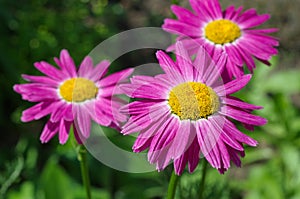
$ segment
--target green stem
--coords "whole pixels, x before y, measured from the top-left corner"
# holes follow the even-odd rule
[[[177,183],[178,185],[179,176],[175,174],[175,171],[173,170],[170,180],[168,188],[167,199],[174,199],[176,191]]]
[[[207,165],[207,161],[203,159],[203,163],[202,174],[202,178],[200,183],[199,198],[199,199],[203,199],[203,195],[205,183],[206,177]]]
[[[85,187],[87,199],[91,199],[91,194],[90,183],[88,167],[87,162],[87,152],[84,146],[82,145],[79,146],[78,155],[78,159],[80,163],[82,179],[84,187]]]

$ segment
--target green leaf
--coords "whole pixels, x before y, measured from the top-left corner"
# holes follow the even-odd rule
[[[57,164],[57,160],[54,158],[50,158],[52,159],[49,159],[42,173],[41,178],[41,184],[40,182],[41,187],[40,187],[43,191],[45,195],[45,199],[63,198],[64,199],[72,199],[72,191],[69,190],[73,190],[72,185],[70,179],[64,170]]]

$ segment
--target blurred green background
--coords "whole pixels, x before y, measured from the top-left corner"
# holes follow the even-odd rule
[[[85,193],[81,185],[80,168],[71,138],[65,146],[59,145],[56,136],[47,144],[40,144],[39,136],[46,119],[23,124],[20,120],[21,111],[34,104],[22,101],[20,96],[12,91],[12,86],[23,81],[20,77],[21,74],[40,74],[32,67],[35,61],[43,60],[53,63],[52,57],[58,56],[61,49],[67,48],[77,64],[100,42],[115,34],[132,28],[149,26],[160,27],[164,18],[171,16],[169,7],[172,1],[158,0],[112,0],[26,0],[22,1],[0,0],[0,84],[2,89],[0,93],[0,123],[1,127],[0,140],[0,198],[15,199],[78,199],[85,198]],[[265,26],[280,28],[279,32],[275,34],[280,40],[279,55],[273,59],[270,67],[259,64],[254,77],[246,89],[238,93],[239,97],[248,102],[263,106],[263,110],[255,112],[269,120],[268,124],[251,132],[243,131],[260,142],[257,148],[246,148],[246,156],[242,161],[242,168],[233,167],[224,175],[220,175],[215,169],[209,168],[206,187],[204,194],[206,198],[233,199],[270,199],[300,199],[300,173],[298,169],[300,165],[300,49],[299,0],[272,0],[266,1],[220,0],[224,6],[232,5],[257,8],[259,13],[269,12],[272,16]],[[94,199],[159,199],[165,196],[171,168],[167,168],[163,173],[154,172],[143,174],[133,174],[121,172],[108,168],[89,155],[89,161]],[[177,198],[196,198],[201,176],[201,164],[192,175],[185,172],[180,181],[177,194]],[[154,51],[145,50],[124,56],[117,60],[110,72],[124,68],[154,61]],[[111,139],[124,141],[123,137],[116,133],[111,133]],[[186,0],[179,3],[184,6],[189,6]]]

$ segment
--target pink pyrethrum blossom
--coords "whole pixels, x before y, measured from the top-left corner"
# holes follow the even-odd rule
[[[254,57],[264,63],[270,65],[269,61],[272,56],[277,54],[279,52],[274,47],[280,45],[277,39],[267,34],[278,31],[274,28],[260,29],[254,29],[258,26],[264,23],[270,18],[269,14],[258,15],[255,9],[249,9],[243,12],[242,11],[243,7],[235,8],[234,6],[230,6],[223,11],[218,0],[190,0],[190,2],[193,12],[185,8],[175,5],[170,8],[177,17],[177,19],[165,19],[163,26],[163,29],[168,32],[179,35],[177,39],[183,42],[184,46],[188,49],[191,55],[195,54],[199,45],[202,45],[209,53],[215,59],[220,53],[225,52],[228,56],[224,72],[231,80],[233,76],[237,77],[241,77],[244,73],[243,65],[245,64],[252,73],[256,66],[253,57]],[[168,50],[174,50],[174,45],[168,48]]]
[[[68,138],[71,125],[73,125],[74,133],[78,143],[82,143],[82,139],[88,138],[90,134],[92,120],[101,125],[120,128],[120,122],[126,121],[126,116],[119,113],[118,109],[123,105],[122,101],[112,94],[118,94],[117,84],[125,79],[131,74],[133,70],[129,69],[118,72],[108,76],[104,77],[110,64],[109,61],[104,60],[94,67],[92,59],[88,56],[84,58],[78,70],[77,70],[73,60],[67,50],[62,50],[60,54],[60,58],[54,58],[55,61],[59,68],[55,67],[44,61],[38,62],[33,65],[46,76],[40,76],[22,75],[23,78],[30,82],[25,84],[18,84],[14,86],[14,90],[22,95],[23,100],[38,103],[24,111],[23,111],[21,119],[25,123],[33,120],[37,120],[45,116],[50,115],[48,122],[45,125],[40,137],[41,143],[46,143],[54,136],[58,134],[60,144],[64,144]]]
[[[251,114],[253,110],[261,109],[262,107],[246,103],[239,99],[230,95],[242,89],[251,79],[251,75],[243,75],[239,78],[223,84],[220,73],[226,61],[226,57],[223,53],[216,64],[212,61],[203,48],[198,48],[195,60],[192,61],[188,53],[181,42],[175,44],[176,52],[176,63],[166,54],[162,51],[158,51],[156,55],[160,65],[164,73],[153,77],[149,76],[134,76],[130,79],[130,83],[120,85],[120,87],[128,96],[137,99],[121,108],[122,113],[130,114],[129,121],[123,126],[121,132],[126,135],[137,132],[139,133],[133,147],[134,152],[140,152],[148,149],[148,159],[150,163],[155,164],[158,170],[162,170],[173,160],[176,174],[180,175],[188,163],[189,172],[193,172],[197,165],[201,156],[204,156],[211,166],[219,170],[220,174],[224,172],[230,167],[231,160],[237,166],[241,165],[240,157],[244,155],[243,143],[252,146],[256,146],[257,142],[237,129],[232,120],[240,121],[246,128],[251,129],[255,126],[265,125],[267,121],[262,117]]]

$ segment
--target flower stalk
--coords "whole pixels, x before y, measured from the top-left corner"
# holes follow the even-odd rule
[[[203,195],[205,183],[207,170],[207,161],[203,160],[202,176],[200,184],[199,197],[199,199],[203,199]]]
[[[87,162],[87,152],[84,146],[82,145],[80,145],[78,151],[77,150],[78,159],[80,163],[82,179],[84,188],[85,188],[87,199],[91,199],[91,192],[90,183],[89,172]]]
[[[175,170],[173,170],[170,180],[168,188],[167,199],[174,199],[176,191],[177,185],[179,180],[179,176],[175,174]]]

